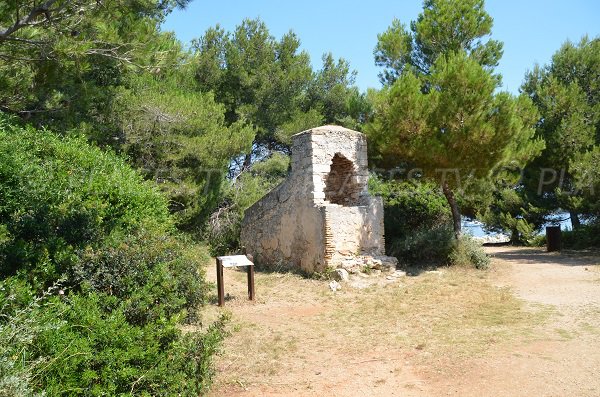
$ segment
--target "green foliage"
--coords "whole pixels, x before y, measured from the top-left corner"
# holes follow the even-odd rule
[[[44,395],[41,391],[36,393],[34,379],[38,373],[47,364],[48,358],[39,356],[33,358],[29,350],[34,341],[44,332],[56,332],[63,324],[62,320],[52,316],[42,310],[46,298],[57,290],[50,290],[41,297],[32,298],[30,290],[21,281],[10,280],[0,281],[0,396],[5,397],[36,396]],[[21,302],[25,295],[28,303]]]
[[[97,143],[127,154],[134,165],[141,170],[145,178],[153,180],[168,194],[170,211],[176,214],[177,227],[199,233],[204,222],[219,200],[219,191],[231,159],[242,153],[249,152],[255,134],[245,121],[246,115],[241,115],[236,123],[225,119],[225,106],[216,102],[212,94],[207,93],[212,87],[204,85],[199,87],[194,78],[197,61],[171,33],[160,32],[160,24],[167,13],[177,7],[184,7],[189,0],[159,0],[94,2],[53,0],[42,6],[31,1],[15,2],[0,6],[0,27],[10,27],[5,31],[0,30],[0,111],[18,115],[25,121],[64,134],[75,131]],[[22,26],[14,23],[30,14],[33,19]]]
[[[185,395],[196,395],[202,391],[207,375],[197,371],[203,353],[208,353],[200,340],[193,340],[202,336],[191,334],[183,338],[174,319],[160,319],[142,327],[136,327],[127,322],[123,310],[116,309],[107,314],[103,309],[105,297],[97,294],[71,296],[67,302],[56,306],[53,312],[54,316],[65,319],[65,325],[55,332],[40,335],[38,343],[43,355],[56,358],[40,377],[45,390],[51,394],[70,389],[95,395],[130,393],[157,395],[171,395],[181,393]],[[201,345],[200,354],[193,350]]]
[[[481,38],[491,33],[492,19],[483,8],[483,0],[458,1],[454,0],[425,0],[423,11],[411,25],[411,33],[398,20],[380,37],[375,53],[377,63],[386,68],[381,78],[387,85],[374,101],[374,120],[366,128],[376,160],[380,165],[394,167],[407,163],[419,168],[421,174],[437,182],[442,188],[452,212],[455,235],[460,235],[460,215],[454,191],[464,189],[478,179],[487,178],[495,168],[508,164],[522,165],[543,148],[543,141],[533,139],[537,112],[530,99],[523,95],[515,97],[505,92],[496,92],[501,78],[492,71],[502,55],[501,44],[493,40],[482,43]]]
[[[467,267],[474,267],[477,269],[487,269],[490,264],[490,258],[484,251],[481,245],[474,240],[470,235],[462,235],[455,243],[452,251],[449,256],[449,260],[452,265]]]
[[[485,224],[485,228],[489,231],[508,234],[512,244],[528,244],[534,237],[545,221],[545,214],[543,210],[534,206],[528,198],[523,190],[512,187],[501,188],[492,186],[490,199],[480,204],[478,218]]]
[[[574,230],[562,231],[562,245],[564,248],[573,249],[600,248],[600,223],[596,217],[588,224],[584,224]]]
[[[389,243],[386,240],[386,245],[390,245],[388,253],[398,258],[401,263],[432,266],[446,264],[453,247],[454,236],[452,228],[448,223],[444,225],[439,225],[429,229],[423,228],[419,228],[404,237],[393,240]]]
[[[146,181],[115,154],[91,146],[79,137],[61,137],[46,131],[17,127],[3,116],[0,123],[0,314],[0,394],[9,396],[36,395],[43,391],[51,395],[177,395],[194,396],[206,392],[211,376],[210,360],[223,336],[223,319],[204,332],[181,333],[180,322],[193,319],[208,292],[199,267],[201,259],[192,244],[176,239],[166,200],[154,185]]]
[[[0,321],[0,364],[4,370],[0,374],[0,383],[7,386],[2,389],[6,396],[36,395],[42,391],[50,395],[61,395],[68,391],[70,395],[166,395],[196,396],[206,391],[210,381],[211,371],[210,362],[224,334],[223,328],[225,317],[215,323],[204,332],[192,332],[184,335],[177,325],[177,317],[164,317],[140,326],[129,323],[122,304],[114,308],[109,305],[116,302],[114,298],[100,293],[56,295],[56,290],[50,290],[51,294],[35,300],[11,316]],[[1,282],[3,289],[0,294],[0,301],[11,300],[10,293]]]
[[[411,72],[404,73],[392,86],[383,92],[384,100],[376,105],[376,118],[368,132],[384,158],[390,157],[398,163],[398,158],[414,163],[429,177],[455,185],[461,184],[460,178],[449,177],[440,170],[461,170],[465,179],[486,177],[497,165],[525,159],[538,152],[542,145],[540,141],[531,141],[534,131],[531,127],[536,121],[536,112],[530,100],[523,96],[516,98],[507,93],[494,94],[497,83],[495,78],[464,52],[439,57],[431,68],[431,74],[422,77]],[[423,92],[423,86],[432,86],[429,91]]]
[[[206,236],[213,255],[223,255],[238,251],[240,247],[240,241],[241,223],[244,215],[244,211],[261,198],[273,188],[283,181],[289,169],[289,157],[278,153],[273,153],[270,157],[255,163],[248,171],[244,172],[224,190],[222,201],[218,209],[211,215]]]
[[[218,26],[210,29],[193,44],[199,61],[196,76],[201,86],[214,91],[217,100],[225,105],[227,122],[232,123],[242,118],[248,119],[257,129],[257,141],[264,142],[271,141],[277,127],[289,119],[298,108],[301,96],[311,78],[310,58],[306,52],[299,52],[300,40],[291,32],[286,34],[278,41],[271,36],[263,21],[246,19],[231,33],[227,33]]]
[[[53,0],[42,4],[33,0],[1,2],[0,11],[0,110],[18,115],[31,122],[49,127],[60,133],[74,127],[83,128],[94,126],[95,131],[106,143],[117,133],[110,121],[110,107],[116,89],[126,83],[128,76],[133,72],[157,70],[177,63],[177,53],[180,49],[172,46],[173,35],[159,33],[159,25],[165,15],[176,6],[184,6],[188,0],[151,0],[135,1],[129,0],[104,2]]]
[[[348,62],[342,59],[336,62],[331,54],[323,55],[323,69],[313,73],[308,54],[300,49],[300,39],[292,32],[286,33],[278,40],[272,37],[266,25],[258,19],[246,19],[231,32],[225,32],[219,25],[206,31],[203,36],[192,43],[197,59],[196,79],[202,89],[213,90],[217,101],[225,105],[227,124],[243,119],[248,121],[256,128],[255,151],[261,151],[265,146],[270,150],[288,150],[290,136],[305,129],[325,123],[357,121],[362,115],[355,106],[351,108],[350,97],[357,95],[357,90],[352,87],[355,73],[350,71]],[[250,156],[245,165],[249,165]]]
[[[533,247],[545,247],[547,243],[547,240],[546,235],[539,234],[530,240],[529,245]]]
[[[291,146],[291,137],[293,135],[317,126],[323,125],[324,118],[320,111],[315,109],[311,109],[306,112],[298,111],[293,113],[290,119],[279,126],[275,133],[275,138],[284,145]]]
[[[386,207],[386,216],[389,212],[392,235],[406,234],[420,226],[427,228],[449,223],[451,219],[451,215],[444,198],[436,185],[424,181],[412,180],[406,181],[384,180],[374,175],[369,179],[369,189],[372,194],[381,196]],[[386,237],[389,235],[386,229]]]
[[[597,189],[600,185],[597,171],[600,164],[598,152],[598,128],[600,118],[597,82],[593,79],[600,64],[600,40],[583,38],[578,45],[567,42],[554,55],[550,64],[543,67],[536,66],[526,77],[522,89],[531,99],[539,110],[540,117],[536,125],[536,137],[547,142],[541,155],[528,164],[521,173],[523,179],[509,186],[498,183],[492,187],[493,195],[489,200],[482,200],[479,213],[483,215],[482,220],[493,230],[503,230],[510,233],[514,243],[526,243],[530,238],[531,234],[538,230],[552,213],[569,211],[573,228],[580,227],[580,217],[589,218],[599,214]],[[580,236],[586,240],[585,232]]]
[[[215,102],[212,94],[199,92],[190,76],[191,85],[187,87],[179,81],[180,75],[158,79],[150,76],[137,79],[134,86],[118,97],[117,106],[125,109],[119,122],[124,135],[124,149],[135,166],[140,169],[146,178],[156,181],[169,198],[169,208],[176,216],[177,223],[180,228],[198,231],[219,200],[221,187],[231,159],[249,151],[254,137],[254,131],[242,119],[227,127],[225,123],[224,106]]]
[[[158,182],[170,198],[169,209],[177,214],[176,222],[179,228],[200,231],[202,223],[218,201],[218,193],[231,159],[240,153],[249,151],[255,134],[242,119],[236,123],[225,122],[223,105],[216,103],[212,95],[206,92],[210,87],[198,87],[194,80],[195,60],[183,47],[172,33],[160,32],[160,24],[166,14],[176,7],[185,6],[189,0],[173,0],[113,1],[106,3],[56,0],[44,5],[46,9],[30,1],[9,3],[1,6],[0,27],[9,27],[4,33],[0,28],[0,111],[19,115],[21,119],[38,126],[43,126],[63,135],[74,130],[95,142],[127,154],[134,165],[142,170],[144,177]],[[13,23],[32,12],[33,19],[22,26]]]
[[[427,74],[429,69],[440,56],[463,51],[471,58],[484,67],[489,68],[496,67],[502,55],[502,43],[494,40],[483,42],[481,39],[490,34],[493,23],[493,19],[484,11],[484,0],[424,0],[423,11],[419,16],[417,20],[410,23],[410,31],[398,19],[394,19],[390,28],[378,36],[378,43],[374,52],[376,64],[385,68],[380,77],[382,83],[390,85],[406,71],[411,70],[417,73],[423,73]]]
[[[348,102],[353,95],[357,95],[358,90],[349,88],[355,83],[356,71],[351,71],[349,63],[343,59],[339,59],[336,64],[334,57],[331,53],[323,54],[322,60],[323,64],[322,69],[315,74],[314,78],[310,83],[306,94],[307,101],[304,107],[319,109],[323,115],[326,123],[338,123],[343,116],[349,116]]]
[[[569,193],[570,203],[576,203],[575,208],[579,208],[582,212],[595,217],[600,216],[600,146],[596,145],[588,151],[584,153],[577,155],[573,161],[569,164],[573,177],[573,185],[577,194]],[[580,198],[576,201],[572,197]]]
[[[426,182],[410,181],[386,181],[372,176],[369,181],[370,193],[382,196],[384,204],[384,224],[386,240],[386,252],[397,257],[401,261],[412,263],[445,263],[453,245],[452,241],[451,216],[443,196],[435,185]]]
[[[172,222],[168,214],[166,202],[154,186],[145,181],[114,154],[91,147],[79,138],[61,138],[51,133],[13,127],[3,121],[3,128],[0,132],[0,195],[2,203],[0,210],[0,223],[3,237],[0,246],[1,268],[3,276],[16,274],[38,290],[49,286],[60,279],[66,285],[77,287],[86,283],[96,290],[118,298],[131,300],[131,311],[155,318],[165,315],[170,316],[186,308],[196,307],[202,300],[205,290],[198,268],[198,260],[190,255],[172,235]],[[146,305],[157,303],[160,310],[155,313]]]
[[[546,141],[546,148],[538,158],[526,168],[525,188],[537,194],[538,205],[544,207],[548,213],[561,209],[569,211],[577,218],[577,213],[598,214],[598,180],[597,169],[598,147],[600,136],[600,89],[598,85],[597,72],[600,67],[600,39],[596,38],[591,40],[584,36],[578,44],[567,42],[553,55],[551,63],[543,67],[536,66],[526,77],[522,90],[533,100],[541,115],[535,133]],[[573,226],[578,227],[578,222],[575,218]]]
[[[68,281],[75,285],[79,285],[118,299],[127,321],[131,324],[143,325],[160,319],[180,315],[189,321],[197,319],[196,308],[203,304],[208,292],[207,284],[201,281],[204,275],[199,268],[199,260],[194,255],[195,245],[189,250],[189,245],[167,235],[156,235],[147,231],[143,231],[136,235],[131,235],[114,245],[105,245],[97,249],[89,248],[80,253],[80,259],[70,271]]]
[[[160,232],[168,231],[172,225],[165,200],[151,184],[143,182],[141,177],[115,155],[87,145],[82,138],[62,139],[51,133],[25,128],[12,127],[4,117],[0,122],[0,220],[2,226],[3,242],[0,246],[1,269],[0,274],[4,276],[18,272],[32,283],[48,286],[55,281],[77,261],[77,250],[99,246],[106,241],[114,241],[141,228],[149,228]]]

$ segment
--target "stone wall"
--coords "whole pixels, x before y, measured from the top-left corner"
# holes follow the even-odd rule
[[[241,240],[248,254],[252,254],[259,265],[282,269],[300,269],[306,272],[322,271],[329,267],[338,267],[343,259],[356,255],[383,255],[383,208],[381,199],[370,197],[367,188],[368,175],[366,138],[361,133],[336,126],[322,126],[292,136],[291,172],[286,180],[247,210],[243,222]]]
[[[241,241],[247,252],[253,255],[259,265],[281,269],[300,269],[307,272],[323,271],[325,267],[324,252],[324,219],[323,210],[314,205],[312,190],[312,147],[310,134],[298,134],[293,137],[291,167],[291,172],[287,179],[246,211],[242,226]]]

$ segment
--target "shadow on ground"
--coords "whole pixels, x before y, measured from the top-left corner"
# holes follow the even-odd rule
[[[487,251],[493,257],[517,264],[523,264],[540,263],[551,264],[561,266],[588,266],[598,264],[598,253],[593,251],[576,251],[548,252],[542,248],[532,248],[526,247],[509,250],[501,250],[497,251],[490,247]]]

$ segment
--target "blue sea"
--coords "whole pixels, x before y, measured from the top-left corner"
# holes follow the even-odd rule
[[[483,223],[476,220],[471,220],[467,218],[463,218],[462,223],[462,227],[464,232],[470,234],[474,237],[492,237],[502,235],[498,233],[490,233],[485,231],[483,227]],[[570,218],[568,213],[559,213],[553,216],[552,215],[552,220],[545,224],[540,233],[541,235],[545,235],[545,227],[547,226],[560,225],[563,231],[567,230],[571,230],[571,225]]]

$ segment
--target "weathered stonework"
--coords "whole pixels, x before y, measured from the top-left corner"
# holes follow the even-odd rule
[[[383,204],[381,198],[368,195],[367,143],[364,134],[337,126],[321,126],[292,136],[291,172],[287,179],[246,211],[242,226],[241,240],[243,245],[259,264],[286,269],[300,269],[306,272],[321,272],[329,268],[344,268],[353,273],[364,267],[375,268],[395,265],[395,259],[384,256]]]

